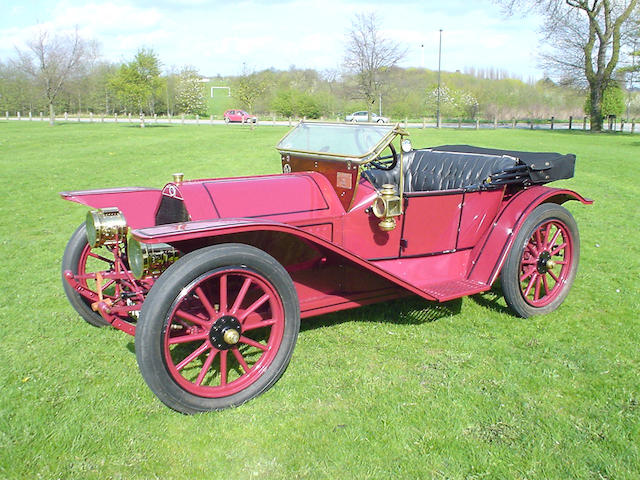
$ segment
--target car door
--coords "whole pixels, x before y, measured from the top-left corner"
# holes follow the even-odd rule
[[[405,194],[405,207],[400,244],[400,256],[405,257],[423,256],[449,252],[455,249],[457,241],[462,209],[464,202],[464,192],[460,190],[444,190],[446,191],[414,192]]]

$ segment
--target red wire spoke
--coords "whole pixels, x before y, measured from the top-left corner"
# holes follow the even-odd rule
[[[207,358],[196,380],[196,385],[200,386],[202,383],[206,375],[209,370],[214,359],[218,351],[211,350],[209,353]]]
[[[257,300],[240,315],[239,314],[238,318],[241,322],[245,320],[248,315],[252,313],[265,303],[265,302],[269,300],[270,298],[269,294],[265,293],[262,297]]]
[[[233,348],[232,350],[231,348],[232,353],[236,359],[243,369],[245,373],[249,373],[249,367],[242,355],[237,348]]]
[[[227,291],[227,274],[221,275],[219,284],[220,290],[220,313],[226,313],[228,308]]]
[[[211,348],[207,342],[203,342],[203,343],[199,348],[195,350],[178,364],[174,367],[179,371],[180,371],[187,365],[193,361],[197,358],[208,349]]]
[[[235,314],[240,307],[252,282],[251,278],[247,277],[244,282],[233,305],[230,313]]]
[[[181,335],[173,337],[170,337],[169,342],[168,340],[169,345],[193,342],[193,341],[204,340],[209,336],[205,331],[204,333],[191,334],[185,335]]]
[[[196,287],[195,291],[200,301],[209,315],[209,320],[213,320],[216,317],[217,313],[207,297],[201,287]]]
[[[174,314],[184,320],[188,321],[204,328],[208,328],[210,326],[210,322],[187,312],[183,310],[177,310]]]
[[[241,336],[239,340],[242,343],[258,348],[263,351],[267,351],[267,346],[264,345],[258,342],[244,336]]]

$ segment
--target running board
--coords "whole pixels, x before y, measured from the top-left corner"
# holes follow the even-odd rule
[[[461,279],[457,280],[451,280],[425,286],[421,288],[424,292],[433,297],[440,302],[444,302],[458,298],[483,292],[488,290],[492,287],[487,284],[472,280]]]

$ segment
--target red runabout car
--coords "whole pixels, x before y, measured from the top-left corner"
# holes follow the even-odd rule
[[[62,261],[63,284],[70,303],[85,320],[96,327],[109,325],[135,336],[136,358],[145,381],[162,402],[181,413],[196,413],[239,405],[269,389],[282,375],[292,355],[302,318],[412,295],[439,303],[489,290],[499,276],[506,301],[515,314],[523,317],[550,312],[563,303],[575,278],[579,257],[579,235],[575,220],[561,204],[573,200],[590,205],[591,201],[570,190],[545,186],[548,182],[573,176],[575,156],[489,149],[458,145],[413,149],[405,131],[395,125],[310,123],[302,122],[278,143],[283,174],[185,181],[181,173],[162,188],[131,187],[60,193],[64,199],[90,206],[86,219],[71,236]]]
[[[233,122],[248,123],[257,123],[257,117],[243,110],[233,109],[231,110],[226,110],[223,115],[224,121],[227,123]]]

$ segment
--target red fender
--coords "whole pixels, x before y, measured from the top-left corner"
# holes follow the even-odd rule
[[[78,191],[60,192],[61,197],[66,200],[82,204],[96,209],[100,208],[117,207],[123,214],[129,227],[134,228],[140,228],[146,226],[150,226],[155,224],[155,213],[161,197],[161,190],[157,189],[142,187],[129,187],[125,188],[118,188]]]
[[[202,241],[208,238],[255,232],[279,232],[293,236],[323,251],[334,253],[348,261],[413,293],[429,300],[436,300],[436,298],[410,283],[358,256],[332,243],[294,226],[286,224],[259,219],[243,219],[208,220],[164,225],[148,228],[144,228],[132,231],[132,236],[143,243],[169,243],[182,250],[184,246],[190,247],[195,244],[206,244]],[[187,252],[192,248],[186,248]]]
[[[572,190],[552,188],[544,186],[533,186],[514,195],[502,208],[496,217],[492,227],[478,243],[471,253],[472,263],[467,279],[491,285],[497,278],[505,261],[511,247],[524,221],[535,208],[544,203],[554,203],[561,204],[571,200],[576,200],[586,205],[592,204],[593,200],[587,199]]]

